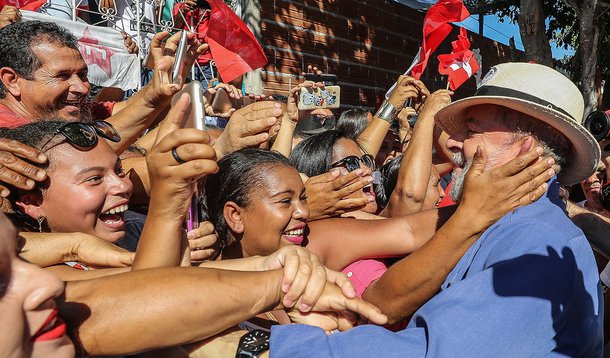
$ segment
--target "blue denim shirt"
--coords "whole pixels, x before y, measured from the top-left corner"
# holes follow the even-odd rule
[[[558,196],[559,187],[554,179],[545,197],[530,205],[509,213],[485,232],[466,253],[448,276],[439,293],[431,299],[415,313],[406,329],[394,333],[377,326],[368,325],[357,327],[347,332],[327,336],[322,329],[305,325],[273,326],[271,338],[271,357],[298,357],[305,356],[328,357],[539,357],[546,356],[601,357],[603,346],[603,321],[602,296],[598,273],[591,249],[584,235],[566,216]]]

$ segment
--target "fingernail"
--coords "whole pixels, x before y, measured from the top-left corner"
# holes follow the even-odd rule
[[[543,153],[543,149],[542,147],[538,147],[537,146],[536,151],[538,154],[542,154]]]
[[[275,116],[282,114],[282,113],[281,109],[277,108],[275,108],[273,113],[275,114],[273,115],[277,115]]]
[[[26,186],[30,187],[34,187],[35,183],[33,180],[29,179],[27,179],[25,183],[26,183]]]
[[[295,304],[294,303],[292,300],[288,299],[285,298],[284,301],[284,306],[287,307],[291,307]]]
[[[374,178],[371,176],[367,177],[366,179],[368,183],[372,183],[374,182]]]
[[[371,203],[375,201],[375,199],[369,196],[367,199],[369,203],[370,202]]]
[[[331,174],[330,172],[331,175],[336,177],[337,176],[340,174],[340,170],[336,169],[331,170]]]
[[[306,312],[310,310],[311,308],[311,306],[304,303],[301,303],[299,307],[299,310],[303,312]]]
[[[281,104],[280,104],[276,102],[275,101],[274,106],[277,108],[281,108]]]
[[[41,153],[37,155],[37,158],[42,161],[46,161],[47,159],[46,155],[42,153]]]
[[[542,186],[545,190],[548,189],[548,185],[546,182],[542,184]]]
[[[195,234],[193,229],[192,231],[187,232],[187,239],[193,239],[195,238]]]
[[[290,287],[290,284],[286,283],[285,282],[282,286],[282,292],[287,293]]]
[[[46,174],[45,171],[41,170],[40,170],[36,172],[36,177],[40,179],[43,179],[44,178]]]
[[[553,176],[555,173],[556,172],[552,169],[549,169],[551,170],[547,170],[549,171],[547,172],[549,176]]]
[[[9,190],[5,189],[2,189],[0,192],[0,196],[4,197],[8,197],[10,193]]]
[[[549,165],[553,165],[555,162],[555,160],[553,158],[549,158],[548,160],[547,158],[547,162]]]
[[[268,124],[271,125],[275,124],[276,122],[276,118],[269,118],[268,120]]]
[[[363,172],[363,170],[361,169],[357,169],[356,172],[357,175],[361,175]]]

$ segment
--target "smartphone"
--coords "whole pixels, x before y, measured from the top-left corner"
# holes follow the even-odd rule
[[[336,85],[337,83],[337,76],[333,74],[320,74],[320,75],[312,73],[307,73],[305,77],[306,80],[316,82],[320,82],[324,84],[325,86],[329,86]]]
[[[219,88],[214,96],[212,100],[212,107],[216,113],[224,113],[228,111],[232,108],[239,109],[250,104],[254,102],[254,100],[248,96],[243,96],[238,99],[230,97],[224,88]]]
[[[178,49],[176,50],[173,68],[172,71],[172,82],[175,84],[180,84],[183,80],[182,75],[186,62],[187,44],[188,46],[187,31],[182,30],[180,39]]]
[[[186,224],[187,231],[190,231],[199,227],[199,209],[197,197],[197,196],[196,192],[191,199],[191,201],[188,212],[187,211]]]
[[[299,97],[298,110],[309,110],[325,108],[333,109],[340,107],[340,86],[325,86],[325,89],[317,88],[301,88]]]
[[[198,81],[192,81],[182,87],[184,88],[174,95],[171,102],[171,106],[173,107],[183,93],[189,93],[191,101],[190,105],[185,114],[186,119],[184,123],[184,128],[195,128],[201,130],[207,130],[205,122],[205,116],[204,101],[202,93],[202,84]]]

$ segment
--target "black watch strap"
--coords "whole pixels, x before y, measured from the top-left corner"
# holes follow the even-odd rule
[[[259,356],[263,351],[269,350],[270,332],[260,329],[256,329],[245,334],[241,337],[239,343],[238,348],[236,354],[236,358],[255,358]]]

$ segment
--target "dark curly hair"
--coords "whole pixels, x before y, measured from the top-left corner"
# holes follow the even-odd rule
[[[73,49],[78,50],[77,41],[76,37],[66,29],[52,22],[34,21],[21,21],[8,25],[0,30],[0,68],[4,67],[8,67],[24,78],[29,80],[33,79],[33,74],[42,64],[33,52],[32,47],[40,43],[53,43]],[[0,81],[0,98],[6,97],[6,88]]]
[[[250,204],[249,197],[252,189],[263,185],[268,172],[276,166],[286,166],[293,167],[286,157],[274,151],[250,148],[237,151],[226,156],[218,161],[219,171],[215,174],[206,177],[204,195],[207,205],[209,219],[214,226],[221,241],[221,248],[228,246],[232,238],[229,234],[229,229],[223,213],[225,203],[231,201],[244,208]]]

